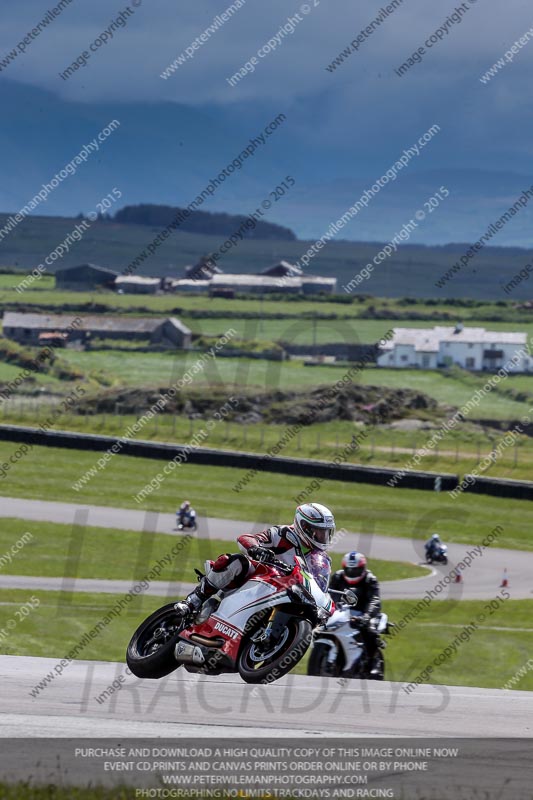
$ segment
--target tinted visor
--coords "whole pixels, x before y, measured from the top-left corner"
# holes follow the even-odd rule
[[[351,578],[357,578],[362,576],[366,570],[366,566],[357,566],[355,567],[346,567],[344,570],[346,577]]]
[[[334,528],[323,528],[314,526],[302,519],[301,524],[302,529],[309,538],[316,543],[326,545],[330,543],[333,533]]]

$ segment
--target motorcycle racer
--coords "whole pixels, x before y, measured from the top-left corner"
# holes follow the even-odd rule
[[[307,503],[296,508],[294,520],[291,525],[274,525],[257,534],[244,534],[237,539],[241,553],[220,555],[215,561],[206,561],[206,574],[202,576],[198,587],[183,600],[175,604],[175,609],[184,616],[197,615],[202,607],[202,618],[207,619],[220,603],[223,591],[239,588],[254,574],[255,568],[252,562],[293,564],[295,555],[301,553],[321,589],[326,592],[331,571],[331,561],[325,551],[330,546],[335,530],[333,513],[324,505],[317,503]]]
[[[346,601],[362,612],[361,623],[361,633],[371,665],[370,674],[376,676],[378,672],[377,659],[378,648],[381,642],[377,629],[377,624],[381,614],[381,603],[379,582],[374,574],[367,567],[367,561],[364,555],[356,551],[352,551],[344,555],[342,562],[342,569],[335,572],[329,586],[329,590],[344,592],[351,590]]]
[[[187,522],[194,519],[196,517],[196,513],[188,500],[184,500],[181,504],[179,508],[176,513],[177,521],[178,525],[186,526]]]
[[[438,534],[434,533],[428,541],[424,544],[426,554],[426,558],[432,559],[438,551],[442,544],[440,538]]]

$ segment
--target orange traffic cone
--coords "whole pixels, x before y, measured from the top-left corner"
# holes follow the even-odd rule
[[[455,583],[461,583],[462,581],[462,576],[461,571],[459,567],[456,567],[456,570]]]
[[[500,587],[508,587],[509,585],[507,573],[507,569],[505,568],[504,567],[504,571],[501,584],[500,583]]]

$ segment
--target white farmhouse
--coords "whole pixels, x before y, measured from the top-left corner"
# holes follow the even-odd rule
[[[488,331],[483,328],[465,327],[459,323],[456,327],[436,326],[430,329],[416,328],[393,328],[394,336],[381,348],[377,361],[378,367],[435,369],[455,365],[471,371],[496,371],[505,365],[509,372],[528,372],[533,370],[533,360],[527,353],[527,333]],[[510,363],[515,357],[515,364]]]

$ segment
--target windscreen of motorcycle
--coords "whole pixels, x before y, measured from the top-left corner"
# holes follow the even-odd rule
[[[329,582],[331,571],[331,563],[329,557],[323,553],[318,551],[312,551],[305,556],[305,560],[309,571],[311,573],[322,592],[326,592]]]

